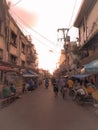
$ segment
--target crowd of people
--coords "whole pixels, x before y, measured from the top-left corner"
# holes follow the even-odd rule
[[[73,88],[74,89],[77,89],[77,92],[81,93],[83,95],[92,95],[92,93],[96,90],[95,85],[93,81],[94,80],[87,80],[86,78],[84,79],[75,79],[67,77],[66,78],[62,76],[58,78],[57,77],[47,78],[47,76],[44,80],[44,84],[45,88],[48,88],[49,86],[49,82],[51,79],[51,83],[53,87],[53,91],[56,98],[57,97],[59,92],[61,93],[63,98],[65,98],[66,94],[67,91],[70,97],[72,93]],[[16,94],[17,90],[14,84],[12,83],[8,84],[4,84],[3,88],[2,89],[2,97],[5,98],[10,96]],[[22,87],[22,92],[24,93],[26,91],[32,91],[38,86],[38,82],[37,80],[33,80],[32,78],[27,81],[29,82],[25,81],[23,82]]]
[[[38,82],[37,79],[29,78],[30,79],[26,80],[23,81],[22,90],[23,93],[27,91],[31,91],[35,90],[38,86]]]
[[[0,96],[0,98],[7,98],[11,96],[16,94],[17,92],[17,88],[13,82],[8,82],[4,84],[1,91]],[[27,91],[32,91],[38,86],[38,82],[35,80],[31,78],[30,77],[28,81],[24,80],[26,81],[23,81],[22,87],[21,85],[21,91],[20,89],[21,93],[23,93]]]
[[[53,90],[55,94],[55,96],[58,96],[58,92],[61,92],[64,99],[67,89],[70,97],[71,96],[73,91],[71,90],[76,89],[78,90],[76,91],[82,95],[87,95],[85,96],[90,95],[92,95],[95,90],[96,92],[96,88],[94,83],[92,79],[88,80],[87,78],[81,79],[77,79],[70,77],[72,78],[66,77],[68,78],[63,77],[57,78],[53,77],[51,80],[52,86],[53,86]]]
[[[57,78],[53,77],[51,80],[52,86],[53,86],[53,90],[56,98],[57,95],[58,97],[58,92],[61,92],[64,99],[65,95],[65,93],[67,89],[67,82],[63,77]]]

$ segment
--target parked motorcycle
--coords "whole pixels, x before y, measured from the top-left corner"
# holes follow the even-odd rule
[[[82,105],[86,103],[93,104],[94,100],[92,96],[92,95],[87,94],[89,95],[85,94],[85,93],[83,89],[81,88],[79,89],[78,89],[75,96],[75,100],[77,103]]]
[[[80,89],[80,86],[76,87],[73,87],[70,93],[70,94],[73,98],[76,94],[78,89]]]

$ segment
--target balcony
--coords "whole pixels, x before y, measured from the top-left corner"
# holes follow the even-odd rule
[[[98,59],[98,51],[96,51],[96,52],[89,56],[84,58],[80,61],[81,63],[81,65],[83,65],[87,64],[92,61],[96,59]]]

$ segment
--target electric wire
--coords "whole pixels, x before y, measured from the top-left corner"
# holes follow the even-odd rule
[[[10,6],[11,7],[13,7],[19,4],[22,0],[18,0],[18,1]]]
[[[70,28],[70,27],[72,20],[74,13],[75,8],[76,6],[77,0],[75,0],[75,2],[73,8],[72,13],[69,24],[68,28]]]
[[[30,25],[23,21],[23,19],[17,15],[16,12],[14,10],[11,11],[14,12],[14,13],[18,19],[20,19],[22,21],[22,23],[29,28],[31,30],[40,36],[40,37],[42,37],[44,40],[48,41],[50,43],[55,46],[55,47],[56,43],[46,38],[45,36],[44,36],[34,29]],[[54,44],[55,44],[55,45]]]
[[[21,20],[23,24],[24,24],[34,32],[44,39],[46,40],[53,45],[55,45],[53,44],[58,45],[57,43],[55,44],[55,43],[48,39],[37,31],[31,27],[31,26],[24,22],[22,18],[17,15],[15,11],[14,12],[14,13],[18,18],[19,19]],[[76,0],[74,5],[71,17],[69,24],[69,29],[70,30],[72,26],[70,27],[72,19],[74,14],[74,10],[77,2],[77,0]],[[20,0],[15,4],[17,4],[22,1]],[[68,34],[69,31],[67,33]]]
[[[22,18],[17,15],[15,11],[11,11],[14,12],[15,16],[19,17],[17,18],[20,19],[23,24],[24,24],[34,32],[44,39],[46,40],[53,45],[54,45],[54,41],[53,43],[52,41],[48,39],[37,31],[31,27],[31,26],[24,22]],[[71,17],[69,24],[69,30],[73,27],[74,26],[70,26],[71,24],[72,19],[74,14],[74,10],[77,2],[77,0],[76,0],[74,4],[74,5]],[[17,4],[22,1],[20,0],[15,4]],[[68,30],[67,35],[68,33],[69,32]],[[33,37],[34,37],[34,36],[33,35]],[[37,40],[38,42],[38,39]],[[42,42],[41,41],[41,43],[42,43]],[[56,44],[57,46],[57,43]]]
[[[71,17],[69,23],[68,27],[68,31],[66,33],[66,37],[73,26],[72,24],[71,26],[72,19],[74,15],[74,11],[77,3],[77,0],[75,0],[75,2],[73,8]]]
[[[71,26],[73,15],[74,17],[74,13],[77,2],[77,0],[75,0],[75,2],[73,6],[72,14],[70,19],[68,27],[69,28],[69,32],[68,30],[66,35],[68,35],[70,31],[73,26],[72,24]]]
[[[31,36],[39,42],[46,47],[47,47],[53,50],[53,52],[60,53],[56,51],[55,48],[51,47],[50,44],[47,44],[47,45],[43,42],[37,38],[33,35],[30,34],[30,36]],[[28,33],[29,35],[29,32],[25,29],[26,28],[22,26],[25,26],[20,22],[16,20],[14,16],[15,21],[17,21],[17,23],[22,31],[23,32],[25,33],[23,34]],[[13,15],[16,15],[13,13],[12,11]]]

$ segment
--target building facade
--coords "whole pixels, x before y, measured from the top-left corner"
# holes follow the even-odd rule
[[[80,56],[81,66],[85,66],[85,65],[90,63],[90,62],[98,59],[98,12],[97,14],[98,8],[98,0],[83,0],[82,4],[78,13],[75,21],[74,24],[75,27],[79,28],[79,38],[80,52]],[[96,80],[98,83],[98,74],[96,74]]]
[[[0,3],[0,83],[1,85],[4,84],[5,80],[6,74],[8,71],[12,71],[17,73],[21,73],[26,70],[29,69],[33,70],[36,69],[37,69],[38,65],[37,55],[36,50],[33,43],[32,45],[32,43],[31,39],[30,39],[26,36],[23,33],[19,27],[16,23],[14,19],[12,18],[10,13],[9,12],[9,8],[6,2],[6,0],[1,0]]]

